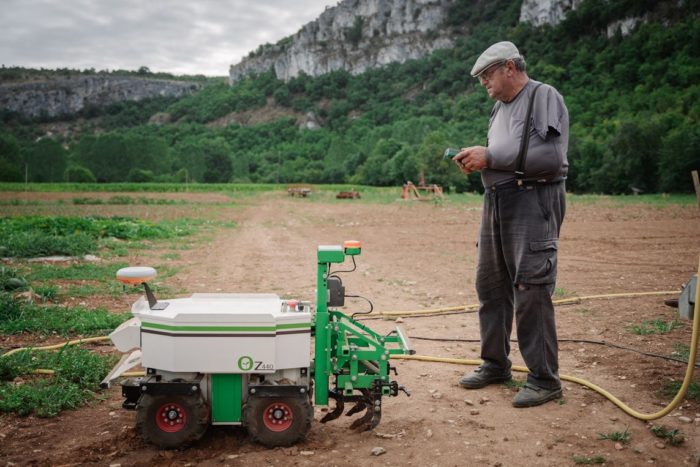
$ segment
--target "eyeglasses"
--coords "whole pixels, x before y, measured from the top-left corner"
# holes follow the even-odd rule
[[[491,65],[478,76],[480,81],[490,81],[497,70],[501,68],[507,61],[502,61]]]

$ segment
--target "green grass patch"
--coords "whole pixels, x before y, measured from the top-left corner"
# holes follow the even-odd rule
[[[679,445],[685,442],[686,438],[682,431],[678,429],[671,429],[664,426],[660,426],[654,425],[650,427],[650,429],[654,435],[665,440],[668,443],[675,446]]]
[[[631,435],[627,427],[624,431],[615,431],[607,434],[603,433],[598,433],[598,440],[609,440],[626,444],[630,443]]]
[[[644,321],[639,325],[632,325],[627,329],[634,334],[640,335],[659,334],[665,334],[670,332],[674,329],[683,327],[683,324],[677,320],[667,321],[661,319],[657,319],[652,321]]]
[[[141,286],[126,286],[114,280],[110,282],[104,282],[89,284],[77,284],[69,285],[62,291],[58,295],[75,298],[81,298],[92,297],[100,295],[116,298],[122,295],[144,295],[144,288]],[[175,295],[169,286],[153,284],[149,282],[149,286],[156,296],[170,296]]]
[[[26,216],[24,217],[0,218],[0,256],[23,257],[31,257],[53,255],[63,255],[78,256],[94,252],[101,246],[109,247],[110,242],[102,243],[98,241],[104,239],[125,241],[156,240],[177,238],[193,234],[200,227],[218,226],[218,223],[185,219],[155,223],[128,217],[68,217],[46,216]],[[231,223],[220,223],[227,226]],[[127,246],[135,247],[134,243]]]
[[[672,194],[661,193],[659,194],[629,195],[610,195],[588,194],[581,194],[575,195],[571,194],[567,194],[567,203],[587,205],[608,205],[621,208],[636,204],[649,205],[663,207],[673,205],[694,205],[697,201],[695,195],[689,194],[680,194],[676,193]]]
[[[672,381],[665,384],[662,389],[662,392],[666,397],[671,398],[675,397],[682,385],[682,381]],[[700,384],[696,381],[691,381],[689,385],[686,393],[685,398],[689,400],[695,400],[696,402],[700,402]]]
[[[61,291],[60,295],[73,298],[83,298],[101,295],[107,295],[115,297],[123,293],[119,285],[118,284],[104,283],[97,283],[93,284],[73,284],[66,287]]]
[[[39,296],[41,300],[45,302],[50,301],[55,302],[58,298],[59,290],[58,286],[47,284],[45,285],[40,285],[33,288],[35,294]]]
[[[84,280],[107,281],[115,281],[116,273],[120,268],[128,267],[128,263],[115,263],[111,264],[93,263],[77,263],[64,266],[40,263],[32,266],[30,271],[25,275],[29,280],[34,281],[61,280]]]
[[[574,455],[572,458],[573,462],[578,465],[583,465],[604,464],[607,460],[602,456],[590,456],[592,457]]]
[[[167,253],[160,256],[160,258],[164,260],[177,260],[181,259],[181,255],[177,253]]]
[[[80,256],[97,251],[97,241],[89,235],[81,232],[62,235],[55,235],[38,232],[17,232],[3,231],[0,224],[0,256],[24,258],[57,255]]]
[[[525,386],[526,381],[524,379],[520,379],[512,378],[512,379],[501,384],[506,387],[510,389],[519,389]]]
[[[105,245],[109,244],[109,248],[115,247],[116,248],[123,248],[128,251],[129,250],[150,250],[155,247],[151,244],[146,242],[140,241],[125,241],[114,239],[104,239]]]
[[[193,247],[191,243],[185,242],[179,242],[177,243],[172,243],[168,245],[168,248],[172,250],[178,250],[182,251],[191,250]]]
[[[129,265],[125,263],[115,263],[111,264],[95,263],[77,263],[64,266],[38,263],[31,265],[26,277],[33,282],[40,282],[61,280],[66,281],[84,281],[80,283],[65,285],[61,288],[47,284],[40,284],[34,287],[34,292],[40,295],[39,291],[43,288],[56,288],[55,292],[50,300],[63,296],[76,297],[88,297],[98,295],[106,295],[116,297],[125,294],[143,294],[143,287],[127,287],[116,280],[116,271]],[[157,266],[158,279],[170,278],[177,272],[177,268],[165,266]],[[148,283],[154,292],[167,295],[172,292],[167,286],[155,283]]]
[[[676,343],[674,345],[674,349],[670,356],[687,362],[690,355],[690,347],[688,344],[684,344]]]
[[[575,292],[562,287],[556,287],[553,294],[554,297],[557,298],[561,299],[561,298],[574,296],[576,294]]]
[[[34,200],[12,199],[7,200],[0,200],[0,206],[34,206],[42,204],[38,201]]]
[[[110,238],[105,239],[101,239],[98,243],[98,247],[101,251],[100,252],[100,256],[104,258],[117,257],[121,257],[128,256],[130,247],[132,242],[127,242]]]
[[[98,355],[86,350],[74,347],[65,347],[57,352],[22,351],[6,357],[0,357],[0,411],[24,416],[34,414],[39,417],[53,417],[59,414],[61,410],[74,409],[93,399],[101,381],[116,361],[116,357]],[[54,376],[27,377],[37,369],[54,369]],[[15,381],[19,376],[23,381]]]
[[[27,332],[46,334],[56,333],[65,336],[70,335],[93,336],[103,334],[112,330],[131,316],[130,313],[113,314],[104,309],[91,310],[81,307],[43,306],[32,303],[25,303],[14,300],[9,294],[0,294],[0,332],[4,334],[16,334]]]

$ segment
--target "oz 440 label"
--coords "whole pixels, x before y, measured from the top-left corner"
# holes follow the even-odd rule
[[[247,356],[243,356],[238,359],[237,365],[239,369],[246,372],[251,371],[274,370],[274,365],[271,363],[266,363],[262,361],[254,361],[251,357]]]

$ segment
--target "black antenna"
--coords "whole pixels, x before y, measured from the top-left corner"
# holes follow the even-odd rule
[[[157,303],[157,300],[151,289],[146,282],[141,283],[143,284],[148,302],[149,304],[149,308],[154,309]]]

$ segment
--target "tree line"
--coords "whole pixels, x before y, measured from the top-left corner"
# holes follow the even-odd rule
[[[424,174],[426,181],[463,191],[480,190],[478,174],[465,177],[441,157],[444,148],[483,144],[492,103],[468,71],[480,53],[494,41],[509,37],[526,56],[530,77],[555,85],[565,97],[571,120],[569,189],[577,192],[628,193],[633,189],[649,192],[691,192],[690,170],[700,168],[700,48],[700,23],[696,1],[584,0],[560,25],[535,28],[518,22],[520,1],[508,0],[481,2],[458,0],[447,17],[457,40],[455,48],[437,51],[422,59],[396,63],[355,76],[340,70],[314,78],[303,74],[286,82],[277,79],[272,71],[253,76],[231,87],[222,82],[211,82],[195,95],[180,98],[121,103],[100,109],[88,109],[89,114],[65,116],[76,130],[66,137],[45,137],[44,123],[5,113],[0,114],[4,124],[0,134],[0,179],[7,181],[163,181],[296,183],[353,183],[371,185],[398,185]],[[628,35],[608,27],[629,16],[644,18]],[[310,112],[322,128],[318,130],[300,129],[300,124]],[[246,123],[244,117],[256,112],[268,115],[263,123]],[[241,122],[224,125],[220,120],[231,117]],[[156,124],[152,117],[157,114],[165,117]]]

